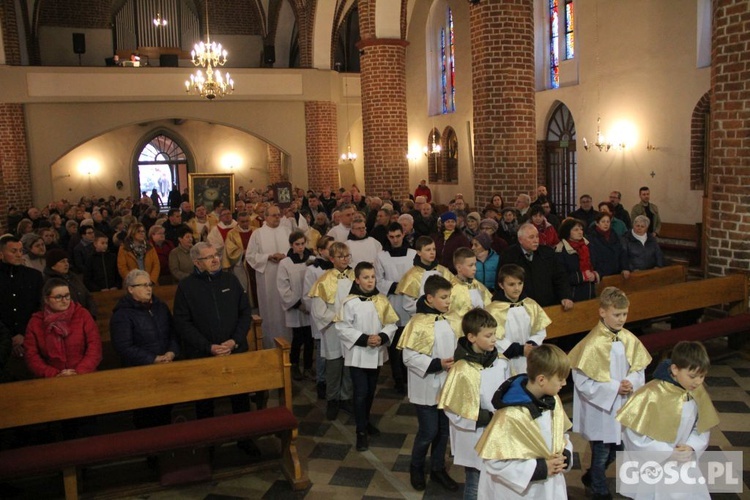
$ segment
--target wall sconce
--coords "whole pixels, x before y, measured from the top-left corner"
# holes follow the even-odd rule
[[[646,150],[650,152],[650,151],[654,151],[659,149],[660,148],[656,146],[651,144],[650,141],[647,141],[647,143]]]
[[[99,164],[96,160],[90,159],[86,159],[80,163],[78,169],[81,174],[86,175],[90,177],[98,173],[99,169]]]

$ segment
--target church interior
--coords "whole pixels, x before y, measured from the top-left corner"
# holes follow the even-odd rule
[[[0,233],[5,233],[9,207],[42,207],[55,200],[95,196],[138,197],[146,188],[142,169],[161,160],[173,166],[180,189],[187,188],[189,173],[233,174],[234,185],[256,190],[283,180],[312,191],[356,185],[366,194],[392,190],[396,199],[405,199],[424,178],[436,203],[445,205],[460,192],[471,207],[483,207],[498,193],[511,205],[522,192],[534,198],[538,185],[545,185],[563,213],[573,211],[584,193],[596,203],[619,190],[625,208],[638,203],[639,188],[647,185],[665,223],[695,227],[700,257],[690,270],[692,277],[706,278],[749,273],[750,251],[750,2],[743,0],[288,0],[0,0]],[[385,369],[372,410],[383,432],[365,454],[354,450],[353,416],[327,421],[312,384],[295,382],[294,411],[300,422],[298,448],[313,486],[294,493],[276,468],[166,490],[142,492],[132,498],[342,498],[423,498],[408,486],[409,452],[417,429],[408,400],[392,389]],[[725,339],[706,342],[714,363],[706,383],[722,422],[711,436],[710,450],[750,451],[750,351],[728,347]],[[217,87],[197,86],[196,59],[189,53],[195,43],[219,41],[225,52]],[[586,441],[574,435],[576,464],[567,478],[569,498],[586,498],[580,472],[590,455]],[[63,496],[57,475],[14,482],[32,498]],[[122,473],[154,482],[144,461],[120,464]],[[88,481],[107,490],[110,470],[92,468]],[[428,485],[424,498],[446,498],[443,491]],[[743,491],[750,485],[750,465],[745,464]],[[571,392],[563,392],[568,413],[572,412]],[[240,459],[228,450],[222,457],[229,463]],[[747,492],[714,498],[750,498]]]

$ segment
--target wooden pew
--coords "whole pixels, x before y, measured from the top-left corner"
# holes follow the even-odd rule
[[[681,312],[720,305],[729,305],[728,314],[732,316],[747,312],[748,302],[748,279],[743,273],[728,276],[673,284],[651,289],[640,290],[627,294],[630,301],[628,320],[630,322],[667,316]],[[549,306],[544,309],[552,321],[547,330],[547,338],[551,339],[588,331],[595,326],[598,317],[599,299],[595,299],[576,303],[571,311],[563,311],[561,306]],[[670,332],[661,332],[662,335]]]
[[[687,279],[687,268],[683,265],[674,265],[665,267],[632,272],[628,279],[623,278],[621,274],[604,277],[597,286],[597,295],[599,295],[603,289],[609,286],[614,286],[629,294],[630,293],[642,290],[658,288],[666,285],[685,282]]]
[[[676,256],[681,260],[692,266],[700,266],[701,262],[702,248],[702,223],[690,224],[682,224],[663,222],[661,226],[658,238],[658,242],[666,257]]]
[[[0,429],[131,410],[168,404],[184,403],[203,399],[278,389],[280,406],[244,413],[136,430],[0,451],[0,480],[62,470],[67,500],[78,498],[77,468],[83,466],[182,449],[191,449],[256,436],[275,434],[281,438],[280,468],[295,490],[303,490],[310,484],[296,449],[297,421],[292,412],[292,391],[288,341],[277,339],[276,348],[233,355],[105,371],[71,377],[40,379],[4,384],[0,407]]]

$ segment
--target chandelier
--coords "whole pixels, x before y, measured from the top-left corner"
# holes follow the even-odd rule
[[[227,59],[227,51],[223,49],[221,43],[210,42],[208,15],[208,1],[206,1],[206,42],[196,43],[191,53],[193,64],[197,67],[205,68],[205,76],[201,69],[196,70],[195,74],[190,74],[190,80],[185,81],[186,92],[192,94],[212,100],[232,93],[234,89],[234,83],[228,72],[223,77],[219,70],[214,71],[214,68],[225,64]]]
[[[341,163],[354,163],[357,158],[357,154],[351,151],[351,134],[349,130],[350,125],[349,118],[348,86],[348,80],[344,79],[345,84],[345,88],[346,108],[347,134],[347,152],[340,154],[340,159]],[[337,70],[339,67],[341,63],[337,63]]]
[[[612,144],[606,141],[602,135],[600,129],[600,119],[598,116],[597,121],[597,126],[596,141],[593,146],[597,148],[601,152],[607,152],[612,148]],[[584,149],[587,151],[590,151],[588,143],[585,137],[583,139]],[[622,145],[621,148],[625,148]]]
[[[433,156],[437,157],[440,156],[442,149],[441,145],[437,143],[437,131],[434,127],[430,135],[431,142],[423,148],[423,152],[426,157]]]

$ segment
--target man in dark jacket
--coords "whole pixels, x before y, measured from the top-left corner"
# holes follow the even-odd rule
[[[502,264],[517,264],[525,270],[524,292],[543,307],[557,304],[561,304],[566,311],[573,307],[572,294],[568,281],[567,273],[556,259],[554,250],[549,247],[539,245],[539,236],[536,227],[530,223],[523,223],[518,230],[518,244],[510,246],[502,255],[501,260]]]
[[[194,273],[179,282],[175,297],[174,308],[175,327],[182,344],[183,357],[189,359],[229,355],[248,351],[247,334],[251,324],[251,311],[248,297],[238,279],[231,273],[222,273],[220,256],[215,248],[209,243],[201,242],[192,247],[190,254],[195,267]],[[208,418],[214,416],[214,399],[196,401],[196,415],[197,419]],[[247,394],[230,396],[233,414],[250,411],[250,400]],[[238,442],[238,446],[249,454],[258,455],[258,450],[249,440]]]

